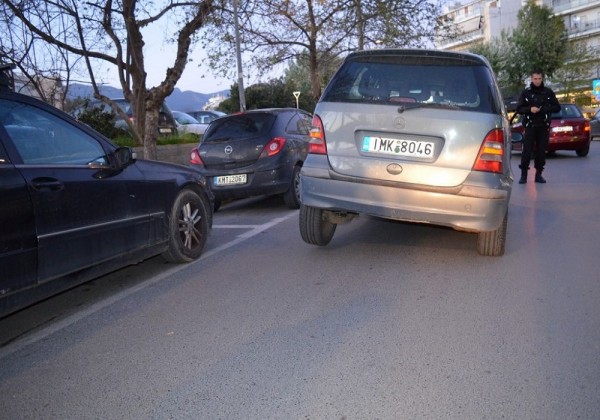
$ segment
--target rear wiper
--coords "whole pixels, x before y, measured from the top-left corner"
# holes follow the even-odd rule
[[[401,112],[408,110],[416,109],[421,108],[426,108],[447,109],[451,109],[453,110],[460,109],[460,106],[452,103],[436,103],[432,102],[430,103],[403,103],[399,105],[399,111],[402,110]]]

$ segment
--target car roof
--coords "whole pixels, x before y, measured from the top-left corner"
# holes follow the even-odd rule
[[[346,60],[351,60],[359,57],[380,56],[395,56],[400,55],[418,57],[432,57],[445,58],[460,59],[471,62],[474,64],[490,66],[489,65],[488,61],[482,56],[468,52],[426,49],[410,48],[406,48],[402,49],[398,48],[390,48],[386,49],[364,50],[350,53],[346,58]]]
[[[275,113],[296,112],[301,112],[308,113],[308,112],[300,109],[294,108],[265,108],[261,109],[255,109],[249,110],[235,114],[233,115],[238,115],[252,113]]]

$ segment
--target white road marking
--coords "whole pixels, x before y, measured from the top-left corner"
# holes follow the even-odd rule
[[[188,267],[192,264],[199,263],[199,262],[255,236],[268,229],[294,216],[298,216],[295,211],[286,216],[274,219],[267,223],[260,225],[214,225],[213,228],[244,228],[250,230],[231,241],[216,248],[203,253],[199,259],[192,263],[188,264],[176,265],[157,276],[142,283],[120,292],[70,316],[28,336],[14,342],[0,349],[0,360],[23,348],[42,340],[51,335],[117,302],[126,297],[136,293]]]

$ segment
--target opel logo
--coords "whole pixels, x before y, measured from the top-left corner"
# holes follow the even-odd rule
[[[230,155],[233,151],[233,150],[232,146],[228,145],[227,145],[224,150],[224,152],[228,155]]]

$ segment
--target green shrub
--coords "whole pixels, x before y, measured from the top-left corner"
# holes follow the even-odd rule
[[[107,112],[98,107],[94,107],[90,108],[84,107],[82,111],[78,116],[78,120],[90,126],[108,138],[116,138],[116,137],[124,134],[123,131],[115,127],[115,113],[111,111]]]

